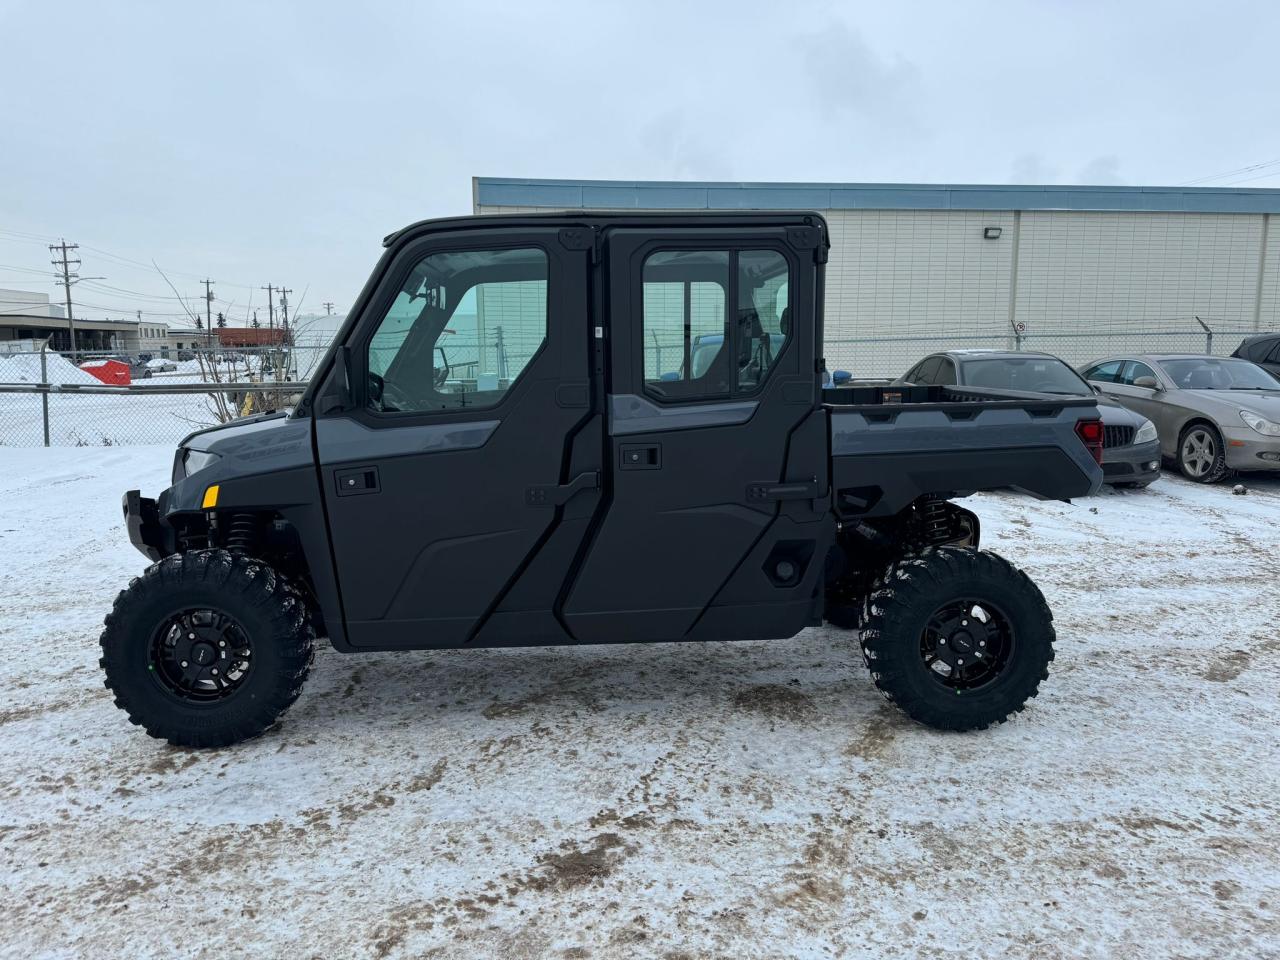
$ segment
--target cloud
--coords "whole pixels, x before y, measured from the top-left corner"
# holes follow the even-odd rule
[[[1120,185],[1126,182],[1119,174],[1120,160],[1115,154],[1096,156],[1081,168],[1077,182],[1084,184],[1101,185]]]
[[[1035,153],[1025,153],[1015,158],[1010,169],[1010,182],[1017,184],[1045,184],[1057,182],[1059,169],[1047,163],[1043,157]]]
[[[800,34],[793,39],[794,49],[800,58],[814,94],[818,111],[828,119],[855,121],[860,119],[890,126],[915,126],[921,91],[920,71],[913,62],[899,55],[884,57],[871,48],[858,31],[834,17],[819,31]]]

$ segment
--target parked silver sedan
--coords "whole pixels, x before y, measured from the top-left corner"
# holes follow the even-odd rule
[[[1280,470],[1280,380],[1256,364],[1245,360],[1190,354],[1138,354],[1095,361],[1081,369],[1082,376],[1105,395],[1155,422],[1163,455],[1176,461],[1183,474],[1194,481],[1208,483],[1219,481],[1233,470]]]
[[[957,349],[929,355],[894,383],[922,385],[949,385],[1077,396],[1091,396],[1090,388],[1065,361],[1047,353],[982,349]],[[1116,486],[1146,487],[1160,476],[1160,454],[1156,428],[1148,419],[1105,397],[1098,397],[1098,410],[1104,425],[1104,443],[1103,460],[1104,482]]]

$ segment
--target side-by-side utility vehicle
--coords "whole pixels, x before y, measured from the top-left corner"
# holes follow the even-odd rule
[[[915,719],[938,728],[966,731],[1004,720],[1035,694],[1053,656],[1052,616],[1038,588],[1009,562],[979,548],[979,520],[952,499],[1000,487],[1056,500],[1091,494],[1101,483],[1102,428],[1093,398],[939,386],[851,386],[823,389],[823,276],[829,233],[820,215],[801,213],[564,214],[472,217],[418,223],[387,237],[385,253],[294,410],[222,425],[190,435],[176,452],[171,485],[154,500],[130,490],[123,499],[128,536],[153,564],[118,596],[101,638],[106,683],[133,722],[176,745],[219,746],[253,737],[272,725],[299,694],[319,635],[343,652],[629,642],[784,639],[825,621],[855,633],[876,686]]]

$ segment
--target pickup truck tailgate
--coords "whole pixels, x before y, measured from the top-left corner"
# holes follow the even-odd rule
[[[1093,398],[946,388],[933,402],[826,404],[830,413],[833,486],[838,514],[867,517],[893,515],[924,494],[960,496],[980,490],[1007,488],[1023,491],[1041,499],[1067,499],[1096,493],[1102,482],[1102,469],[1076,431],[1077,421],[1099,419]]]

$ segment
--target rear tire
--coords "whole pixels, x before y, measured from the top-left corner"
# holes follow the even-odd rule
[[[285,579],[261,561],[219,550],[208,550],[169,557],[150,567],[118,595],[100,639],[106,687],[115,694],[115,704],[150,735],[183,747],[220,747],[251,739],[271,727],[298,696],[312,661],[315,635],[305,602]]]
[[[1225,457],[1225,447],[1220,432],[1212,425],[1201,422],[1192,424],[1185,428],[1180,436],[1177,451],[1177,460],[1179,468],[1185,477],[1195,482],[1208,484],[1218,482],[1228,475]]]
[[[877,688],[912,718],[936,729],[956,731],[983,729],[1023,710],[1028,700],[1036,695],[1054,657],[1052,614],[1037,586],[1021,571],[993,552],[942,546],[894,562],[876,582],[864,603],[861,636],[863,654]]]

